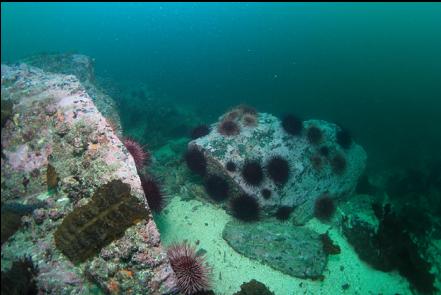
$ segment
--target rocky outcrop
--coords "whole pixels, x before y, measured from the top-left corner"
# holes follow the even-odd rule
[[[293,218],[295,223],[302,224],[312,217],[315,200],[325,193],[334,198],[339,198],[351,194],[355,188],[358,180],[364,170],[367,156],[363,148],[354,142],[347,148],[341,147],[337,142],[336,135],[341,129],[337,125],[319,120],[310,120],[303,122],[303,131],[298,135],[291,135],[285,131],[279,119],[267,113],[261,113],[241,114],[242,110],[238,108],[221,117],[218,122],[212,125],[210,134],[189,142],[189,148],[195,148],[203,152],[208,163],[207,168],[207,175],[218,175],[229,182],[230,199],[246,193],[257,200],[264,214],[273,215],[281,206],[294,208]],[[285,159],[289,167],[289,175],[285,182],[277,183],[268,176],[267,163],[275,156]],[[255,185],[251,185],[245,181],[243,174],[243,167],[247,161],[256,161],[262,166],[263,174],[263,180]],[[237,132],[229,135],[222,134],[221,124],[226,121],[231,121],[236,124]],[[229,171],[226,167],[228,162],[234,163],[237,168],[233,171]],[[311,128],[317,129],[319,134],[314,138],[314,134],[308,134]],[[263,189],[271,191],[271,197],[263,196]]]
[[[46,72],[57,73],[68,75],[74,75],[81,83],[86,90],[88,94],[92,99],[94,104],[97,108],[111,124],[119,130],[121,126],[120,118],[117,110],[115,101],[99,86],[95,78],[94,59],[88,56],[80,54],[41,54],[28,57],[22,60],[22,62],[41,69]]]
[[[59,294],[69,294],[90,293],[90,282],[97,284],[108,293],[125,293],[129,290],[135,294],[157,294],[170,289],[174,284],[174,276],[160,242],[159,236],[144,195],[133,159],[126,150],[109,123],[98,110],[87,91],[75,76],[50,73],[24,64],[14,66],[1,65],[2,100],[12,102],[12,113],[2,129],[1,141],[2,145],[1,176],[2,210],[4,204],[39,204],[31,214],[23,214],[22,227],[2,245],[2,271],[11,267],[12,263],[26,256],[30,256],[39,271],[36,279],[38,288],[44,293]]]

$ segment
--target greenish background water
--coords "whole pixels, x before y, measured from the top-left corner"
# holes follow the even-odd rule
[[[35,4],[1,3],[1,62],[10,62],[29,55],[44,52],[79,52],[96,58],[96,74],[118,80],[140,81],[149,84],[156,92],[165,94],[179,104],[192,104],[212,114],[220,115],[226,108],[242,102],[248,103],[263,111],[281,114],[289,111],[305,118],[318,118],[338,122],[351,130],[357,141],[366,148],[370,158],[369,165],[380,168],[396,165],[413,166],[438,156],[441,145],[441,37],[441,7],[438,3],[390,4],[346,4],[300,3],[248,4],[244,3],[178,4],[113,3],[109,4]]]

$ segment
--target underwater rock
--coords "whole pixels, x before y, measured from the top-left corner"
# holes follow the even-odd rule
[[[88,56],[80,54],[75,54],[66,53],[62,54],[44,54],[34,55],[23,59],[20,61],[32,66],[37,67],[47,72],[76,76],[81,83],[85,88],[88,94],[92,99],[98,110],[119,130],[121,126],[120,118],[117,109],[115,101],[110,96],[103,92],[96,82],[94,70],[94,59]]]
[[[223,237],[234,250],[251,259],[255,259],[275,269],[292,276],[302,278],[317,278],[321,276],[327,263],[327,256],[324,251],[320,236],[315,232],[305,228],[291,226],[278,222],[273,221],[252,223],[242,223],[235,221],[230,221],[226,225],[223,231]]]
[[[336,131],[340,129],[337,125],[319,120],[310,120],[303,122],[304,128],[300,134],[294,136],[285,131],[280,120],[272,115],[264,113],[255,114],[257,122],[254,126],[244,125],[238,116],[230,119],[232,111],[225,116],[239,126],[238,134],[227,136],[218,131],[225,118],[221,117],[218,122],[213,125],[209,134],[203,137],[195,139],[188,144],[189,149],[196,149],[203,152],[207,161],[207,175],[218,175],[227,179],[232,186],[230,199],[237,197],[245,193],[256,198],[263,212],[267,216],[274,215],[280,207],[286,206],[294,208],[292,218],[296,224],[304,224],[313,214],[315,200],[326,192],[331,198],[338,198],[352,193],[357,185],[358,179],[364,171],[367,156],[363,148],[354,143],[345,150],[336,141]],[[251,162],[255,162],[260,164],[263,170],[263,177],[251,185],[244,177],[243,168],[245,164]],[[320,141],[316,140],[312,145],[308,139],[306,131],[313,127],[320,130]],[[271,197],[263,196],[261,192],[265,189],[271,191]],[[272,159],[278,159],[282,165],[269,165]],[[236,169],[232,170],[227,167],[227,163],[235,163]],[[320,158],[320,170],[312,159]],[[321,149],[326,146],[327,154],[323,155]],[[273,171],[278,169],[283,169],[283,171]]]
[[[22,226],[10,237],[2,232],[2,271],[7,271],[14,262],[25,256],[31,256],[39,271],[36,281],[43,294],[90,294],[86,283],[91,277],[106,292],[110,293],[116,283],[121,293],[144,293],[146,288],[153,294],[167,292],[175,285],[174,275],[159,239],[153,239],[158,233],[145,197],[133,158],[126,150],[118,137],[97,108],[88,92],[75,76],[49,73],[25,64],[11,66],[2,65],[2,98],[14,101],[14,118],[2,130],[2,163],[1,168],[2,190],[2,205],[17,202],[23,204],[35,204],[42,201],[46,206],[20,218]],[[114,271],[104,272],[101,266],[105,256]],[[14,224],[14,230],[20,225],[17,220]]]

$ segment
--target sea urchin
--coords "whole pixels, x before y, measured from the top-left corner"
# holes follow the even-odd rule
[[[206,263],[203,255],[197,255],[194,247],[185,242],[179,244],[175,244],[169,247],[167,254],[172,268],[176,276],[177,286],[180,292],[185,295],[189,295],[209,289],[211,285],[210,281],[211,269]]]
[[[195,139],[206,136],[207,135],[210,133],[210,128],[206,125],[200,125],[196,127],[191,131],[191,138],[194,139]]]
[[[299,119],[293,115],[286,115],[282,120],[282,126],[284,130],[288,133],[292,135],[299,135],[301,132],[303,128],[303,122]]]
[[[262,182],[263,178],[263,173],[262,168],[259,162],[255,160],[251,161],[246,161],[243,167],[242,171],[242,175],[246,183],[252,186],[257,186]]]
[[[222,177],[217,175],[209,175],[206,180],[205,183],[205,188],[208,194],[214,201],[219,202],[220,202],[228,198],[229,189],[227,181]]]
[[[143,147],[137,142],[131,139],[124,139],[124,144],[127,149],[132,156],[135,162],[135,164],[138,170],[142,169],[143,166],[146,161],[149,160],[150,156],[148,152],[144,151]]]
[[[275,215],[277,219],[281,221],[285,221],[289,219],[291,212],[292,214],[293,208],[289,206],[282,206],[277,210],[276,215]]]
[[[338,174],[342,174],[345,170],[347,166],[347,164],[346,160],[344,156],[340,154],[338,154],[334,156],[331,161],[331,165],[334,172],[334,173]]]
[[[233,216],[243,221],[255,221],[259,219],[260,213],[260,206],[255,198],[244,193],[242,196],[232,199],[230,205],[232,212]]]
[[[286,183],[289,177],[290,171],[290,169],[288,161],[284,158],[281,156],[278,155],[274,156],[267,162],[266,166],[266,170],[270,178],[277,184],[282,184],[282,185]]]
[[[322,220],[328,220],[331,218],[335,211],[335,207],[333,199],[327,194],[326,193],[316,199],[314,207],[314,216],[319,219]]]
[[[164,196],[157,181],[156,181],[152,178],[144,174],[141,174],[140,176],[141,182],[141,184],[149,206],[154,212],[158,213],[162,210],[164,206],[165,200]]]
[[[315,126],[310,126],[307,130],[307,135],[308,141],[312,144],[319,144],[323,139],[323,135],[322,130]]]
[[[231,120],[224,120],[219,124],[218,128],[218,132],[223,135],[226,136],[231,136],[238,135],[240,132],[240,128],[238,124],[235,121]]]
[[[189,148],[185,154],[185,158],[188,168],[194,172],[202,176],[205,175],[207,163],[203,152],[196,148],[192,147],[190,148]]]

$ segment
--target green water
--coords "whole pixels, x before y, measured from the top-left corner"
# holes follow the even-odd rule
[[[45,52],[79,52],[96,58],[97,74],[106,75],[118,80],[143,81],[154,89],[173,98],[177,104],[193,104],[217,115],[226,108],[243,101],[265,111],[281,114],[289,110],[305,118],[315,117],[339,122],[351,129],[356,138],[367,148],[371,159],[370,164],[412,165],[441,151],[441,137],[436,127],[441,125],[440,107],[441,87],[441,7],[438,3],[422,4],[241,4],[129,4],[22,4],[2,3],[1,61],[12,61],[31,54]]]
[[[360,4],[304,3],[102,3],[39,3],[1,3],[1,62],[10,64],[32,55],[47,53],[82,53],[95,60],[95,73],[112,97],[117,98],[125,134],[133,136],[154,148],[158,158],[175,157],[186,144],[189,124],[161,121],[163,125],[173,125],[167,139],[179,141],[176,148],[157,141],[149,141],[146,130],[140,131],[139,122],[144,121],[147,113],[160,110],[145,110],[142,102],[130,100],[144,87],[177,109],[191,112],[188,122],[212,123],[227,110],[244,102],[260,111],[278,115],[293,113],[304,119],[321,119],[337,123],[349,130],[357,143],[364,147],[368,155],[367,170],[372,180],[388,171],[409,173],[409,186],[404,188],[405,181],[395,183],[385,190],[392,195],[406,195],[398,203],[414,205],[411,194],[431,195],[432,200],[424,203],[440,207],[440,192],[434,193],[428,179],[423,181],[430,189],[418,187],[420,178],[436,172],[434,183],[441,183],[439,169],[423,170],[441,164],[441,5],[437,3],[406,3],[398,4],[364,3]],[[171,205],[176,211],[168,211],[156,219],[166,245],[185,237],[182,227],[192,232],[188,239],[199,242],[197,234],[206,230],[213,231],[199,240],[210,251],[227,251],[232,258],[230,264],[224,263],[222,255],[212,256],[208,261],[219,266],[216,272],[217,291],[229,294],[238,289],[239,279],[230,285],[219,278],[219,272],[252,271],[245,279],[256,277],[268,284],[280,295],[300,291],[297,287],[302,281],[266,269],[261,272],[254,263],[242,258],[230,249],[220,237],[222,228],[217,224],[206,227],[202,220],[216,217],[223,226],[231,217],[210,206],[210,218],[201,210],[194,214],[195,225],[189,224],[186,210],[191,210],[189,203],[174,198]],[[407,283],[397,274],[374,271],[365,264],[353,262],[356,256],[342,235],[334,228],[332,234],[349,254],[329,261],[330,279],[322,284],[315,282],[305,282],[306,294],[338,294],[345,280],[360,283],[344,294],[367,294],[372,291],[410,293]],[[326,226],[312,220],[307,227],[327,231]],[[374,290],[371,281],[381,282],[384,287]],[[343,264],[348,270],[343,280],[339,275]],[[408,219],[418,220],[420,215],[411,212]],[[441,214],[441,209],[433,209],[432,215]],[[440,232],[440,220],[433,221]],[[408,172],[423,169],[419,175]],[[424,215],[425,210],[414,210]]]

